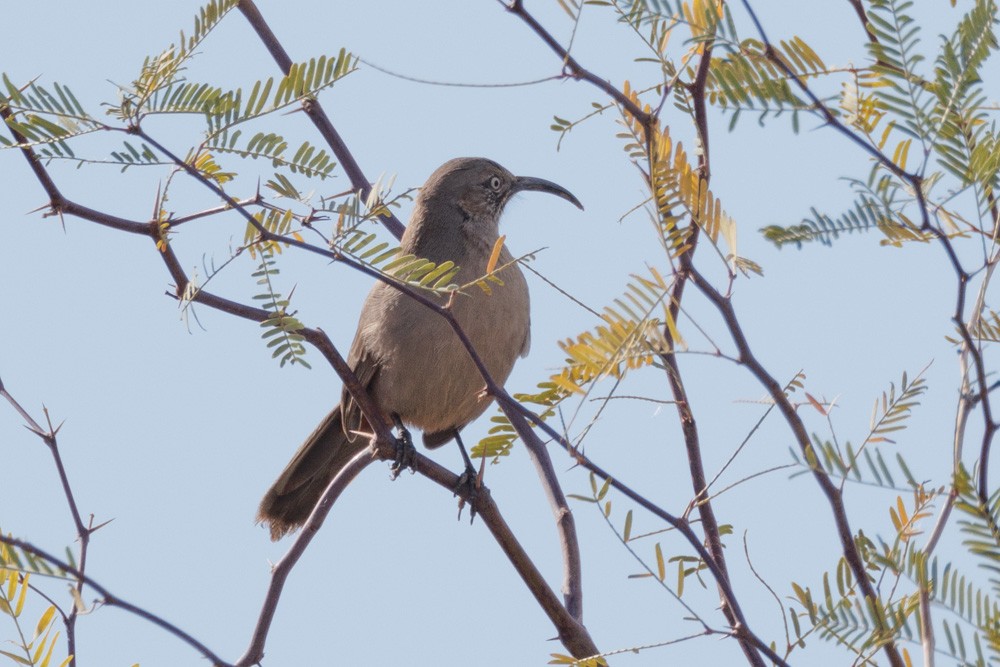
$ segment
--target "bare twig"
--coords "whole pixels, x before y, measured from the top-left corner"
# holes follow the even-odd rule
[[[750,557],[748,544],[747,533],[744,532],[743,539],[744,553],[747,564],[755,578],[761,583],[777,603],[784,627],[784,632],[786,639],[786,643],[789,647],[792,645],[786,616],[785,607],[777,593],[773,589],[757,571],[754,567]]]
[[[663,327],[671,351],[662,355],[667,371],[666,375],[677,410],[689,464],[689,472],[695,494],[693,501],[703,526],[706,542],[721,575],[729,584],[729,576],[719,524],[708,496],[708,486],[701,451],[699,431],[681,373],[669,327]],[[698,164],[701,187],[707,188],[711,177],[708,123],[705,95],[705,86],[710,68],[713,43],[705,42],[694,80],[687,86],[692,98],[696,128],[702,149],[699,153]],[[669,307],[673,321],[677,320],[685,288],[693,268],[693,259],[700,236],[700,226],[692,221],[690,234],[687,241],[688,249],[679,256],[680,265],[671,288]],[[739,637],[740,645],[748,662],[756,667],[764,667],[765,663],[747,637]],[[739,627],[743,622],[733,611],[727,596],[722,595],[722,611],[732,627]],[[647,150],[652,165],[655,139],[647,132]],[[655,190],[655,184],[649,179],[650,188]]]
[[[235,662],[236,667],[248,667],[259,663],[263,658],[266,639],[287,577],[321,526],[327,515],[341,493],[360,472],[372,462],[372,450],[365,449],[360,452],[344,466],[330,483],[286,554],[272,568],[271,579],[260,614],[249,645],[242,657]]]
[[[654,117],[643,110],[608,81],[601,78],[581,66],[578,62],[535,18],[524,6],[523,0],[512,0],[508,3],[503,0],[497,0],[506,10],[520,18],[553,51],[558,55],[562,62],[565,75],[571,78],[588,82],[600,89],[645,126],[651,126],[655,121]]]
[[[6,399],[27,423],[28,428],[42,440],[52,456],[76,531],[79,544],[78,571],[82,574],[86,569],[90,537],[94,530],[92,516],[89,524],[85,524],[79,511],[58,446],[57,435],[60,427],[53,427],[46,408],[45,412],[47,427],[43,429],[22,407],[6,389],[0,380],[0,396]],[[73,604],[69,613],[63,613],[60,608],[66,630],[67,649],[70,657],[70,665],[76,665],[76,623],[79,613],[78,605]],[[75,588],[78,596],[82,594],[84,583],[83,577],[78,577]]]
[[[156,625],[195,649],[215,667],[233,667],[220,658],[206,646],[189,634],[163,618],[145,609],[132,604],[117,596],[78,569],[27,541],[0,534],[0,542],[40,558],[49,564],[71,575],[96,592],[100,597],[99,602],[104,605],[117,607]]]
[[[225,212],[232,209],[227,203],[222,205],[187,215],[183,216],[173,217],[168,220],[171,228],[175,228],[183,224],[205,217]],[[253,197],[237,202],[240,206],[245,207],[262,203],[262,197],[258,194]]]
[[[303,108],[336,156],[355,189],[361,192],[365,198],[371,191],[372,184],[365,176],[353,155],[335,128],[318,100],[310,99],[303,102]],[[252,0],[240,0],[238,8],[253,28],[283,73],[287,74],[294,63],[269,26]],[[379,217],[384,226],[397,238],[401,238],[404,228],[403,224],[390,212],[388,217]]]
[[[693,282],[721,314],[739,352],[739,360],[765,388],[791,429],[798,445],[805,456],[811,447],[807,431],[799,416],[780,385],[759,362],[752,352],[730,301],[716,290],[697,270],[691,267]],[[874,601],[878,599],[877,594],[869,581],[866,565],[857,547],[847,515],[842,494],[826,473],[816,465],[811,471],[830,505],[842,551],[864,597]],[[882,646],[893,667],[903,667],[902,659],[894,642],[890,641]]]
[[[359,62],[377,71],[397,79],[427,85],[446,87],[471,88],[506,88],[530,86],[562,79],[562,76],[550,76],[534,80],[504,83],[486,83],[452,82],[422,78],[404,74],[391,70],[359,57]]]
[[[563,448],[576,464],[593,473],[599,478],[640,506],[669,524],[683,536],[704,562],[718,584],[722,595],[738,620],[739,624],[733,628],[733,633],[740,637],[745,637],[774,664],[787,667],[787,663],[774,653],[767,644],[749,628],[734,592],[728,580],[722,573],[696,533],[691,529],[689,521],[685,518],[676,516],[660,507],[616,478],[573,446],[569,441],[533,412],[504,393],[496,397],[508,416],[514,411],[519,413]]]
[[[539,476],[557,524],[564,564],[563,592],[567,610],[576,621],[582,624],[583,609],[582,604],[582,564],[574,518],[563,493],[546,447],[520,413],[504,409],[506,415],[524,443]],[[505,399],[513,400],[508,395]]]
[[[697,547],[701,552],[720,588],[723,610],[749,662],[757,667],[764,667],[764,661],[758,653],[762,646],[767,649],[764,654],[773,654],[760,639],[749,632],[729,582],[719,528],[710,503],[701,501],[698,506],[710,551],[711,558],[698,541]],[[562,60],[565,73],[574,78],[587,81],[599,88],[612,98],[644,127],[647,151],[653,150],[656,115],[645,112],[615,87],[583,68],[525,8],[522,0],[513,0],[508,4],[499,0],[507,10],[522,19]],[[701,457],[696,424],[686,394],[674,354],[666,354],[664,358],[674,400],[678,410],[687,449],[693,484],[698,495],[706,492],[707,486]],[[708,129],[704,95],[704,90],[710,66],[712,45],[706,42],[695,79],[691,86],[696,108],[696,120],[702,147],[700,162],[700,174],[705,184],[711,175],[707,161],[708,147]],[[698,225],[692,225],[692,235],[687,242],[692,246],[682,257],[682,268],[671,290],[671,311],[675,321],[687,278],[684,262],[690,263],[698,233]],[[693,532],[685,519],[667,518],[667,512],[659,515],[680,530],[693,543]],[[586,458],[568,447],[568,451],[579,461]],[[608,480],[608,475],[601,470],[600,476]],[[591,472],[596,472],[594,467],[586,466]]]

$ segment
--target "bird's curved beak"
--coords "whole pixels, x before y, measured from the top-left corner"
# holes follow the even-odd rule
[[[537,191],[550,193],[560,197],[572,203],[580,209],[585,209],[578,199],[571,193],[560,185],[544,179],[533,177],[517,176],[512,189],[512,194],[521,191]]]

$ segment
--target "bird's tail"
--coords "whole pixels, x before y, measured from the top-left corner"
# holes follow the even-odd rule
[[[273,541],[298,528],[305,522],[325,489],[336,474],[362,449],[368,445],[367,438],[357,437],[350,441],[343,430],[341,406],[337,406],[319,425],[298,450],[263,498],[258,510],[257,521],[268,524]]]

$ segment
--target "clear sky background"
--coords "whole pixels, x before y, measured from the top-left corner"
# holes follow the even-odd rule
[[[45,195],[18,154],[0,151],[0,275],[6,288],[0,330],[0,378],[36,419],[44,403],[58,423],[63,454],[82,511],[110,524],[93,536],[88,573],[114,593],[181,626],[228,660],[235,661],[247,645],[268,581],[269,562],[281,558],[290,541],[274,544],[252,520],[260,497],[305,436],[338,400],[341,382],[314,352],[312,371],[277,367],[252,324],[201,307],[198,324],[181,321],[167,274],[151,243],[85,222],[41,217]],[[855,442],[865,437],[873,400],[906,370],[912,376],[927,364],[930,389],[898,443],[918,478],[946,484],[958,371],[950,344],[953,274],[937,246],[879,247],[877,234],[845,238],[834,247],[776,250],[757,233],[765,224],[794,224],[813,207],[833,214],[848,208],[852,198],[840,175],[865,176],[867,163],[859,151],[809,118],[796,136],[787,118],[771,119],[761,128],[749,114],[731,134],[727,117],[712,115],[713,190],[739,225],[740,253],[762,264],[765,276],[737,281],[734,300],[760,361],[782,382],[803,369],[810,394],[836,400],[837,436]],[[482,524],[455,521],[456,499],[416,475],[390,482],[387,465],[376,464],[345,493],[289,580],[267,647],[266,665],[333,664],[540,665],[561,648],[554,631]],[[510,88],[445,87],[402,80],[363,66],[320,98],[369,178],[394,174],[398,188],[418,186],[442,162],[456,156],[487,156],[518,174],[550,178],[576,193],[587,209],[582,213],[557,198],[525,193],[510,205],[502,225],[515,256],[541,248],[533,267],[595,309],[610,303],[647,261],[666,270],[644,215],[620,218],[644,198],[640,175],[622,152],[613,110],[573,131],[557,151],[551,116],[577,118],[605,99],[598,90],[573,80]],[[559,73],[559,60],[496,1],[282,3],[261,0],[259,8],[296,61],[346,49],[388,70],[430,80],[479,84],[530,81]],[[157,53],[190,27],[199,2],[139,3],[5,3],[0,68],[15,81],[63,82],[93,112],[135,77],[145,55]],[[790,579],[816,589],[840,556],[828,509],[812,480],[782,471],[756,477],[716,500],[720,521],[738,526],[727,547],[738,594],[757,633],[784,645],[777,604],[749,572],[743,552],[744,531],[755,568],[781,596],[791,595]],[[584,560],[585,622],[604,651],[662,642],[697,632],[677,603],[650,580],[626,578],[641,571],[591,505],[575,504]],[[670,511],[681,512],[692,495],[674,409],[618,400],[586,439],[587,455]],[[7,406],[0,404],[0,528],[58,553],[73,541],[73,529],[48,453]],[[728,362],[692,355],[682,358],[710,475],[719,470],[763,412],[761,388]],[[369,279],[305,253],[288,252],[280,259],[281,281],[306,325],[322,327],[346,353]],[[156,667],[205,664],[191,649],[151,625],[114,608],[84,616],[78,627],[81,665]],[[504,515],[555,589],[562,577],[553,520],[529,460],[520,446],[485,478]],[[866,63],[863,31],[847,1],[761,2],[753,3],[774,40],[800,35],[830,66]],[[67,197],[134,220],[148,220],[163,170],[56,164],[52,171]],[[533,352],[516,367],[507,389],[526,392],[558,368],[563,357],[555,342],[595,326],[592,316],[532,277]],[[634,64],[642,45],[603,8],[586,7],[572,49],[584,66],[617,84],[629,77],[636,88],[657,80],[653,66]],[[245,87],[278,71],[242,16],[234,13],[208,38],[188,78]],[[191,273],[242,242],[244,223],[230,215],[184,228],[175,245]],[[737,643],[706,638],[615,659],[621,665],[739,664]],[[768,422],[720,482],[726,484],[789,460],[790,433],[777,419]],[[853,526],[892,539],[887,507],[895,494],[848,486]],[[145,127],[179,153],[197,141],[200,121],[158,118]],[[250,258],[238,261],[215,285],[215,292],[245,302],[255,293]],[[928,49],[957,22],[961,9],[921,2]],[[554,0],[528,1],[528,8],[565,44],[573,25]],[[668,399],[663,373],[649,369],[631,378],[622,393]],[[193,185],[175,189],[171,205],[180,215],[216,205],[212,197]],[[716,627],[723,626],[713,585],[701,592],[692,580],[685,596]],[[849,665],[844,655],[813,639],[794,665]],[[300,113],[268,120],[292,138],[321,141]],[[588,476],[555,451],[566,492],[588,493]],[[694,297],[686,306],[720,343],[728,343],[716,317]],[[248,197],[268,165],[243,164],[246,176],[229,191]],[[80,142],[77,153],[103,156],[115,147],[106,136]],[[690,131],[680,113],[668,107],[663,118],[690,147]],[[351,187],[339,170],[336,180],[312,186],[327,195]],[[432,456],[457,471],[461,460],[450,445]],[[663,528],[651,517],[637,512],[635,533]],[[667,534],[664,553],[692,553],[684,542]],[[468,428],[466,442],[475,442],[489,427],[485,417]],[[823,418],[808,410],[809,429],[829,434]],[[743,37],[754,36],[740,7],[734,8]],[[618,498],[612,518],[620,528],[628,504]],[[710,349],[688,326],[691,349]],[[594,408],[587,405],[571,431],[577,434]],[[9,622],[0,617],[0,639],[13,635]],[[652,539],[635,546],[651,560]]]

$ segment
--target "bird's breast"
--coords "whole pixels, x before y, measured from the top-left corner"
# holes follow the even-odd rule
[[[429,432],[460,428],[480,415],[492,400],[484,395],[485,382],[464,345],[447,320],[398,290],[386,285],[376,285],[371,298],[383,317],[372,318],[381,325],[358,333],[365,337],[365,345],[378,361],[380,368],[373,393],[385,413],[398,413],[403,420]],[[451,312],[495,382],[502,385],[508,377],[528,338],[530,315],[529,295],[524,277],[517,265],[510,265],[497,274],[500,281],[484,280],[484,286],[470,284],[452,299]],[[482,275],[485,259],[480,267],[463,267],[455,282],[471,281]],[[504,248],[498,267],[510,261],[510,256]]]

